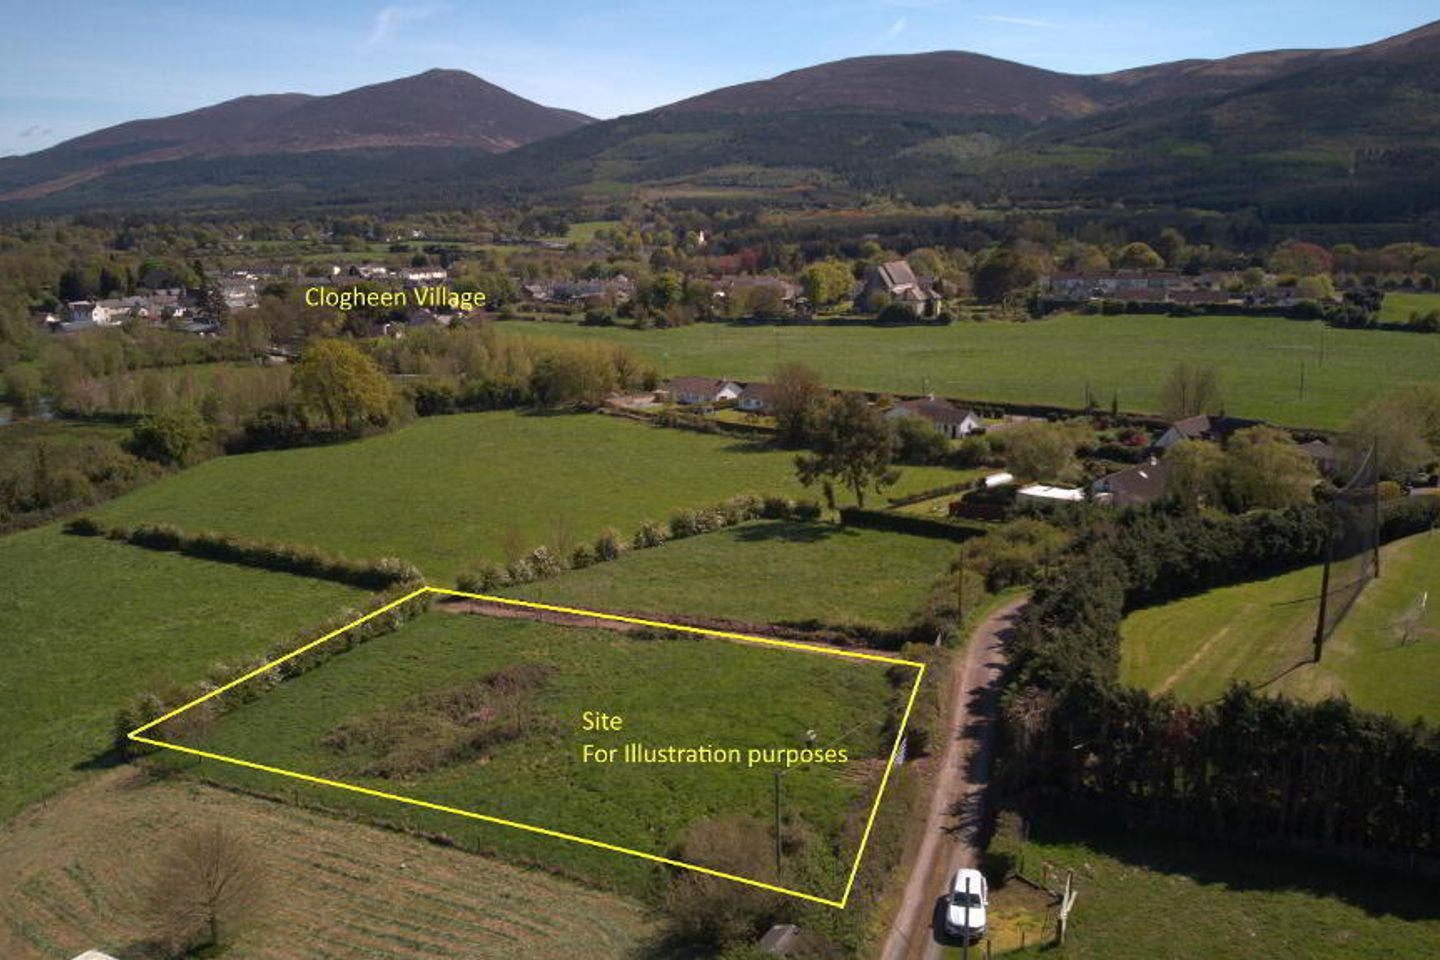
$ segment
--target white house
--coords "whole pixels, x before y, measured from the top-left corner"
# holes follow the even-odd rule
[[[448,278],[448,271],[442,267],[412,267],[400,270],[401,279],[408,285],[417,285],[433,283],[444,283]]]
[[[741,385],[733,381],[699,377],[676,377],[669,382],[669,389],[674,402],[685,405],[709,404],[737,399],[742,391]]]
[[[906,416],[917,416],[927,420],[950,439],[960,439],[982,428],[984,422],[972,411],[960,409],[947,401],[931,397],[922,399],[902,401],[885,412],[884,416],[891,420]]]
[[[122,322],[121,318],[112,316],[111,310],[103,305],[94,301],[73,301],[66,304],[68,321],[72,323],[92,323],[98,326],[114,326]]]

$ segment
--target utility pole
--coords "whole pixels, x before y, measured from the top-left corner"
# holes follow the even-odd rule
[[[774,772],[774,836],[776,877],[777,883],[780,879],[782,860],[781,822],[781,777],[784,770],[777,768]]]

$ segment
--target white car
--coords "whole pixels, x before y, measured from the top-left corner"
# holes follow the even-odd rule
[[[978,869],[962,868],[955,875],[947,892],[944,923],[947,934],[972,942],[980,940],[986,935],[987,925],[988,887],[984,876]]]

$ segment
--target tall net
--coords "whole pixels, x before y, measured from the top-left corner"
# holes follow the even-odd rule
[[[1379,575],[1379,542],[1378,473],[1374,448],[1365,454],[1350,480],[1336,495],[1328,506],[1329,540],[1324,568],[1315,643],[1315,658],[1318,662],[1324,644],[1351,609],[1368,583]]]

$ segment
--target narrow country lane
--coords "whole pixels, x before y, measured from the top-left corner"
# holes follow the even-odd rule
[[[937,938],[935,923],[939,898],[948,877],[958,868],[978,864],[978,842],[984,814],[984,792],[988,784],[1001,672],[1004,664],[1003,640],[1026,600],[1021,597],[993,611],[972,633],[964,654],[953,666],[952,731],[933,774],[925,834],[890,931],[880,954],[881,960],[936,960],[943,956],[944,944]]]

